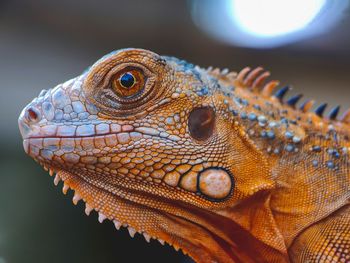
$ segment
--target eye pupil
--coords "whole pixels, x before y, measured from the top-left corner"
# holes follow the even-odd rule
[[[120,82],[123,87],[128,88],[132,87],[135,83],[135,79],[134,77],[131,73],[127,72],[123,74],[120,78]]]

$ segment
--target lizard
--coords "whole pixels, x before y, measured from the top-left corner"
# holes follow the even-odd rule
[[[260,67],[253,69],[246,67],[237,73],[215,68],[203,68],[173,57],[159,55],[144,49],[130,48],[115,51],[103,57],[79,76],[42,92],[24,108],[19,117],[19,126],[25,152],[48,171],[56,185],[63,180],[63,194],[70,189],[74,191],[73,203],[85,202],[87,216],[94,210],[98,213],[98,220],[102,222],[107,219],[113,222],[116,228],[127,227],[132,238],[138,232],[149,242],[151,238],[168,244],[188,255],[197,262],[350,262],[350,183],[349,161],[350,111],[346,111],[339,117],[339,106],[333,108],[327,116],[323,115],[327,104],[320,105],[313,112],[314,100],[301,101],[301,94],[285,98],[290,86],[280,86],[279,81],[270,80],[270,72]]]

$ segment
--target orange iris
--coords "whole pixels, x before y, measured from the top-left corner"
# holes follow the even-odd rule
[[[130,69],[130,68],[121,71],[114,75],[112,82],[112,86],[117,95],[124,98],[127,97],[131,97],[138,94],[141,90],[143,90],[145,82],[145,78],[142,71],[138,69]]]

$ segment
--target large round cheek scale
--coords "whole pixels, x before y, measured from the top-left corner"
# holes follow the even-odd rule
[[[201,193],[209,198],[216,199],[222,199],[228,196],[232,189],[232,181],[231,177],[228,172],[223,169],[219,168],[210,168],[201,172],[198,176],[198,189]]]

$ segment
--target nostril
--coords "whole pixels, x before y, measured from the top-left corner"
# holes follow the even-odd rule
[[[41,115],[38,109],[37,109],[33,107],[29,107],[26,111],[25,116],[28,122],[31,123],[35,123],[39,121],[40,121],[41,117]]]
[[[28,115],[31,120],[37,120],[38,116],[36,112],[32,109],[29,109],[28,111]]]

